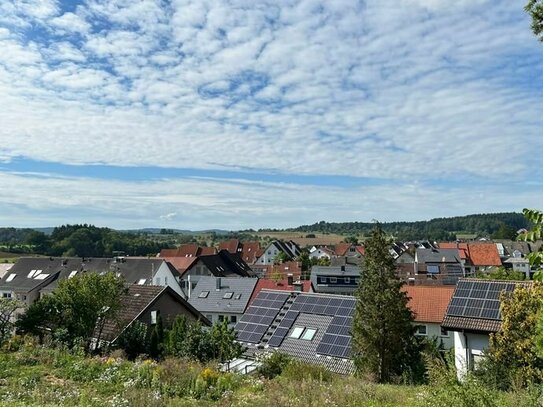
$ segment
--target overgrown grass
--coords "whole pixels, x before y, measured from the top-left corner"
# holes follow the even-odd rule
[[[159,363],[149,360],[128,361],[114,357],[85,357],[82,353],[61,349],[43,348],[28,340],[19,350],[0,350],[0,406],[94,406],[98,407],[115,406],[169,406],[242,406],[261,407],[332,406],[393,407],[397,406],[428,407],[439,406],[502,407],[540,406],[541,396],[539,389],[525,390],[509,393],[504,393],[486,389],[472,379],[461,386],[447,369],[434,369],[431,385],[421,386],[379,385],[363,381],[359,378],[338,376],[324,371],[320,368],[297,362],[284,369],[281,374],[272,379],[242,376],[220,372],[212,365],[205,366],[191,361],[179,359],[167,359]]]

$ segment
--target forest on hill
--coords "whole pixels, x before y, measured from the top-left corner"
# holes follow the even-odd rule
[[[450,241],[457,239],[457,234],[470,234],[476,237],[490,237],[498,239],[510,239],[515,237],[517,230],[529,227],[529,223],[521,213],[510,212],[502,213],[478,214],[445,218],[437,218],[426,221],[404,222],[388,222],[380,224],[387,233],[392,235],[398,240],[417,240],[424,239]],[[371,222],[331,222],[321,221],[314,224],[301,226],[287,230],[292,231],[310,233],[312,232],[367,236],[376,223]]]

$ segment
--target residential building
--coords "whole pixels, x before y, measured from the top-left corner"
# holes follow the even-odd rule
[[[258,282],[257,278],[224,277],[202,276],[193,290],[188,301],[209,320],[213,323],[222,322],[226,319],[231,325],[235,325],[245,311]]]
[[[212,323],[208,320],[188,302],[170,287],[143,285],[129,285],[127,292],[121,297],[121,306],[119,312],[115,318],[106,320],[97,324],[93,337],[94,348],[99,348],[114,343],[124,331],[130,327],[136,321],[141,322],[151,327],[156,324],[159,316],[162,320],[165,328],[169,328],[178,316],[184,316],[190,321],[197,321],[209,327]]]
[[[314,246],[310,249],[309,253],[309,257],[312,259],[317,259],[326,258],[330,259],[332,256],[336,256],[333,250],[325,246],[319,247]]]
[[[283,280],[275,280],[265,279],[259,278],[252,296],[250,300],[251,304],[254,300],[262,290],[270,290],[283,291],[294,292],[292,291],[301,292],[313,292],[310,280],[296,280],[290,277]]]
[[[275,240],[269,244],[256,261],[255,264],[273,264],[276,258],[279,253],[284,253],[287,259],[296,259],[301,253],[301,249],[296,243],[291,240],[284,242],[279,240]]]
[[[200,256],[189,268],[187,268],[181,277],[182,282],[182,286],[186,295],[190,297],[190,290],[194,289],[201,276],[228,277],[255,277],[254,273],[248,265],[243,261],[239,255],[231,254],[226,250],[222,250],[216,254]]]
[[[203,255],[212,255],[217,253],[217,250],[213,247],[203,247],[196,244],[183,244],[178,247],[174,249],[162,249],[158,257],[197,257]]]
[[[440,284],[455,285],[459,278],[465,276],[465,272],[462,263],[458,249],[417,248],[415,252],[414,273],[414,280],[420,279],[435,280],[435,282]]]
[[[502,292],[512,292],[516,287],[521,286],[527,287],[531,286],[531,282],[508,281],[498,281],[471,278],[460,280],[455,289],[442,323],[442,328],[453,332],[455,355],[455,364],[458,377],[461,381],[470,369],[474,368],[484,356],[484,351],[488,348],[490,334],[497,332],[501,329],[501,322],[500,299]]]
[[[454,291],[454,287],[446,286],[420,286],[405,286],[402,288],[407,294],[409,298],[408,306],[413,311],[416,327],[416,335],[425,337],[436,341],[445,350],[453,348],[454,344],[453,333],[441,326],[449,303]]]
[[[250,265],[254,264],[257,260],[259,256],[261,256],[263,252],[258,241],[252,241],[242,242],[237,239],[230,239],[219,244],[218,250],[226,250],[233,254],[238,254],[246,263]]]
[[[312,266],[310,278],[312,284],[313,290],[317,293],[352,295],[357,288],[361,275],[361,268],[353,265],[343,265],[339,266]]]

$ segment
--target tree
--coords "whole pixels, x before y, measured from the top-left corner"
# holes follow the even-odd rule
[[[543,350],[541,338],[537,339],[537,332],[540,327],[541,302],[543,301],[543,284],[535,283],[531,288],[518,287],[511,293],[502,294],[500,307],[502,320],[502,326],[500,331],[490,336],[490,345],[483,362],[478,373],[484,381],[502,390],[507,390],[517,386],[524,387],[528,385],[541,383],[543,378],[543,362],[541,350]]]
[[[533,226],[532,226],[531,230],[526,233],[520,234],[517,238],[521,240],[534,242],[535,241],[543,238],[543,212],[538,210],[524,208],[523,213],[527,220],[531,222]],[[540,251],[531,253],[527,256],[529,261],[532,268],[539,268],[543,262],[543,247]]]
[[[0,345],[9,338],[13,330],[14,326],[13,319],[14,321],[15,312],[24,305],[20,302],[11,298],[0,298]]]
[[[529,0],[525,7],[525,11],[531,16],[532,20],[531,26],[533,33],[537,36],[540,41],[543,41],[543,0]]]
[[[124,285],[125,281],[113,273],[109,273],[102,275],[95,273],[84,273],[62,281],[53,293],[42,298],[32,304],[18,322],[18,326],[21,331],[41,335],[44,331],[48,331],[55,337],[70,346],[81,340],[88,345],[95,329],[99,340],[101,333],[101,321],[114,319],[121,304],[121,295],[125,289]]]
[[[237,358],[242,354],[243,348],[241,344],[236,341],[236,331],[228,326],[228,322],[226,319],[221,323],[215,324],[210,331],[211,339],[214,351],[213,359],[223,362]]]
[[[493,280],[509,280],[518,281],[525,280],[525,273],[519,271],[515,271],[512,269],[508,269],[504,267],[499,267],[493,271],[489,273],[485,272],[480,272],[476,273],[476,278],[479,278]]]
[[[273,260],[274,264],[282,264],[282,263],[287,261],[290,260],[289,256],[284,252],[280,251],[274,258]]]
[[[355,367],[358,374],[370,374],[379,382],[389,382],[403,374],[408,373],[417,358],[418,347],[414,335],[413,316],[408,306],[408,298],[406,293],[401,290],[402,283],[396,275],[396,268],[394,260],[388,250],[390,242],[379,224],[374,227],[370,238],[365,242],[365,266],[359,286],[355,294],[357,300],[353,324],[353,350]]]

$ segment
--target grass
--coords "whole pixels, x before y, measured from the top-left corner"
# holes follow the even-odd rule
[[[272,239],[288,240],[292,240],[302,247],[317,245],[335,245],[342,242],[345,238],[345,236],[337,234],[330,234],[307,232],[309,233],[301,232],[285,232],[266,231],[254,233],[260,238],[268,237]],[[310,234],[315,235],[314,238],[305,237]]]
[[[300,363],[273,379],[269,379],[218,372],[213,365],[206,366],[182,359],[168,359],[159,363],[149,360],[129,361],[116,357],[85,357],[82,353],[36,346],[33,341],[26,341],[19,350],[9,351],[5,349],[0,352],[0,406],[20,407],[25,406],[152,406],[208,406],[295,407],[300,406],[425,407],[448,405],[472,407],[483,406],[491,407],[528,406],[537,406],[541,399],[538,393],[523,391],[504,393],[483,389],[476,382],[463,385],[445,380],[432,386],[380,385],[367,382],[357,378],[323,374],[314,367]]]

